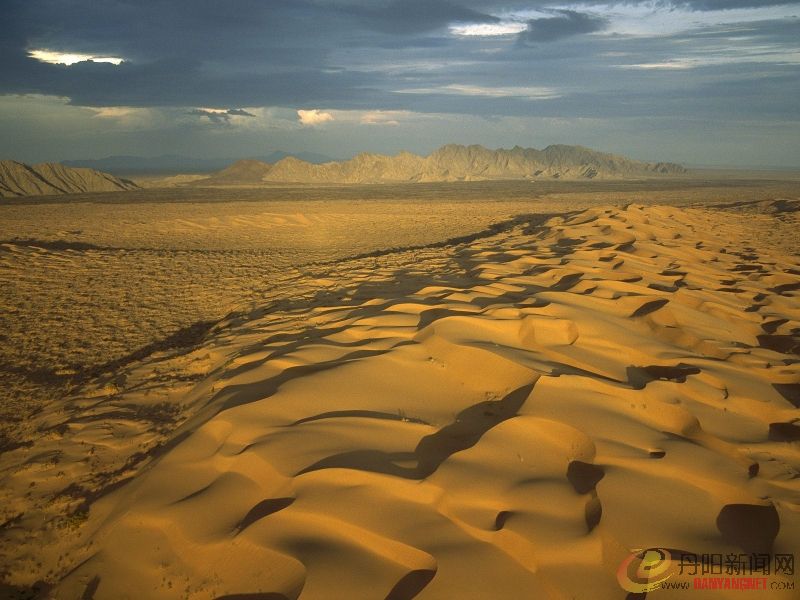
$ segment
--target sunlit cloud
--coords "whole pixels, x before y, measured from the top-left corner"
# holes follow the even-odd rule
[[[138,107],[120,106],[112,106],[108,107],[91,107],[88,109],[92,114],[92,118],[100,120],[108,127],[117,127],[133,129],[139,129],[153,127],[158,122],[162,122],[166,117],[164,113],[156,109]]]
[[[381,111],[377,110],[367,112],[362,115],[359,122],[364,125],[374,125],[395,126],[399,126],[401,118],[410,115],[409,111]]]
[[[113,57],[106,57],[82,54],[57,52],[42,49],[28,51],[28,56],[44,63],[55,64],[72,65],[81,62],[89,61],[99,63],[107,63],[119,65],[123,62],[123,58]]]
[[[137,109],[129,107],[103,107],[99,108],[94,108],[90,109],[95,113],[94,117],[101,118],[117,119],[126,118],[138,111],[146,110],[144,109]]]
[[[468,68],[480,65],[478,60],[465,60],[432,58],[409,60],[400,60],[396,58],[388,62],[380,61],[369,62],[366,58],[351,64],[355,71],[366,73],[397,74],[406,74],[410,73],[419,74],[434,73],[444,71],[451,71],[457,68]]]
[[[377,109],[369,110],[335,110],[331,109],[330,113],[336,123],[346,129],[352,126],[384,126],[388,127],[413,126],[425,122],[439,122],[452,116],[442,113],[419,112],[408,110]]]
[[[322,124],[329,121],[333,121],[334,119],[333,115],[328,112],[323,112],[318,109],[304,110],[301,109],[296,111],[301,124],[305,126],[314,126]]]
[[[527,27],[526,23],[511,21],[503,21],[496,23],[469,24],[463,25],[454,25],[450,27],[450,31],[453,35],[469,37],[488,37],[514,35],[524,31]]]
[[[558,98],[563,95],[553,88],[547,87],[491,87],[472,85],[450,84],[442,86],[423,88],[411,88],[396,90],[397,93],[414,94],[438,94],[503,98],[521,98],[531,100],[544,100]]]
[[[719,66],[735,64],[757,64],[796,65],[800,64],[800,51],[788,52],[772,49],[761,48],[757,50],[753,49],[749,52],[745,49],[721,51],[717,54],[711,53],[704,56],[676,58],[662,61],[654,62],[614,65],[618,68],[633,70],[682,70],[713,66]]]
[[[618,68],[637,70],[676,70],[691,69],[698,66],[698,62],[687,59],[680,59],[678,60],[674,60],[652,63],[644,63],[621,65],[617,65]]]

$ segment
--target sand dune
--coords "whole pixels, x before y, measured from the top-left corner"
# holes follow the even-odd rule
[[[794,552],[800,535],[800,365],[800,262],[797,256],[738,242],[749,237],[747,215],[694,208],[632,205],[594,208],[554,217],[533,216],[514,227],[447,248],[429,247],[348,261],[316,272],[318,292],[304,299],[286,299],[219,322],[197,348],[162,352],[93,382],[67,401],[50,406],[35,418],[42,435],[36,442],[0,456],[5,504],[5,564],[20,590],[38,577],[55,583],[50,593],[58,598],[240,598],[277,599],[622,598],[614,572],[632,548],[661,547],[696,553]],[[788,213],[798,202],[762,207]],[[296,218],[281,217],[281,227],[303,226]],[[661,590],[658,597],[676,598],[687,592]]]

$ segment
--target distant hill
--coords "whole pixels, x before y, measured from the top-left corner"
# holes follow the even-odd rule
[[[346,161],[315,164],[292,157],[283,158],[274,163],[255,160],[239,161],[207,178],[190,182],[196,186],[262,185],[268,183],[301,183],[324,184],[459,181],[524,179],[594,179],[650,177],[685,173],[687,169],[675,163],[651,163],[633,160],[625,157],[596,151],[579,146],[552,145],[542,150],[517,147],[510,149],[491,150],[481,146],[445,145],[426,157],[405,152],[392,156],[364,153]]]
[[[193,183],[199,184],[206,183],[212,180],[217,185],[256,185],[264,183],[268,175],[273,168],[273,164],[263,161],[252,159],[245,159],[236,162],[205,179],[200,179]],[[289,157],[280,159],[276,164],[278,164],[282,161],[295,161],[312,166],[312,163],[310,163]]]
[[[138,189],[137,185],[127,179],[121,179],[107,173],[85,168],[70,168],[58,163],[43,163],[32,166],[11,160],[0,161],[0,197],[14,197],[38,195],[48,195],[91,192],[108,192]]]
[[[282,151],[275,151],[264,157],[257,157],[257,159],[263,162],[272,163],[277,162],[285,158],[290,157],[314,164],[320,164],[330,162],[337,160],[329,156],[317,153],[303,151],[296,153],[290,153]]]
[[[62,161],[64,165],[71,167],[89,168],[99,170],[116,175],[143,175],[174,174],[181,173],[186,174],[211,173],[224,168],[233,162],[231,158],[197,158],[178,155],[164,155],[152,157],[130,156],[121,155],[95,159],[70,160]],[[331,157],[309,152],[301,152],[294,154],[279,150],[266,155],[253,158],[262,162],[275,163],[286,157],[295,157],[301,160],[314,164],[333,161]]]

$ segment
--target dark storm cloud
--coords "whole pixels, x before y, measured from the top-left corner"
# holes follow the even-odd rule
[[[691,10],[702,11],[725,10],[743,8],[757,8],[794,5],[800,4],[800,0],[654,0],[625,0],[617,4],[632,6],[638,5],[647,6],[655,5],[667,8],[671,7],[686,8]],[[459,5],[490,14],[500,11],[509,10],[521,10],[543,8],[563,7],[565,3],[548,0],[459,0]],[[585,0],[574,3],[583,7],[588,6],[596,6],[601,7],[616,4],[606,0]]]
[[[208,71],[199,60],[171,59],[142,64],[126,63],[116,66],[104,63],[82,62],[70,66],[45,64],[29,59],[21,59],[12,69],[7,63],[0,72],[0,88],[7,93],[39,93],[68,97],[74,104],[86,106],[137,106],[146,107],[169,106],[285,106],[326,103],[361,105],[354,93],[358,90],[366,95],[379,77],[355,72],[326,72],[320,69],[284,70],[267,73],[226,73],[224,69]]]
[[[331,53],[351,49],[368,52],[368,48],[437,49],[451,42],[428,33],[457,21],[489,22],[497,19],[454,3],[436,0],[354,4],[315,2],[300,0],[239,0],[223,3],[207,0],[166,0],[148,3],[120,0],[103,4],[102,9],[87,0],[10,0],[0,27],[0,49],[4,54],[0,70],[0,93],[37,93],[66,96],[74,103],[91,106],[121,105],[136,106],[260,106],[280,104],[338,103],[344,106],[361,106],[384,78],[377,69],[368,76],[331,61]],[[29,49],[40,49],[125,58],[120,67],[87,63],[70,66],[43,64],[27,56]]]
[[[11,30],[39,46],[82,52],[115,52],[135,60],[162,58],[166,56],[196,56],[221,59],[235,58],[238,63],[286,61],[306,62],[314,56],[318,57],[337,45],[369,45],[382,42],[386,34],[410,37],[442,28],[452,22],[493,22],[497,18],[457,3],[440,0],[396,0],[389,2],[355,2],[299,0],[232,0],[222,3],[215,0],[163,0],[156,2],[141,2],[133,0],[116,0],[98,5],[87,0],[10,0],[0,32]]]
[[[255,117],[255,115],[243,109],[229,109],[226,111],[226,115],[251,117]]]
[[[759,8],[777,6],[782,6],[800,4],[800,0],[684,0],[667,0],[662,4],[681,7],[685,7],[699,11],[726,10],[744,8]]]
[[[608,20],[605,18],[569,10],[553,10],[554,16],[550,17],[535,19],[528,21],[526,30],[520,34],[520,41],[527,44],[553,41],[571,36],[599,31],[605,28]]]
[[[225,113],[217,113],[217,112],[199,109],[195,109],[188,112],[189,115],[202,117],[207,118],[213,123],[218,124],[226,124],[230,122],[230,116]]]
[[[481,65],[467,64],[425,76],[425,94],[408,94],[403,106],[415,111],[546,117],[618,118],[623,117],[756,119],[764,117],[796,121],[800,115],[794,98],[799,96],[800,18],[702,27],[669,35],[647,36],[571,36],[552,43],[530,46],[514,45],[508,52],[491,54]],[[489,90],[509,88],[505,96],[469,95],[468,89],[459,94],[446,86],[454,82],[469,82],[472,86]],[[557,97],[534,99],[524,97],[524,86],[539,86],[552,89]],[[513,80],[522,90],[517,94],[508,82]],[[400,72],[402,77],[414,77],[414,72]]]
[[[371,28],[390,34],[401,34],[416,33],[436,30],[455,22],[484,23],[497,22],[499,18],[457,4],[441,0],[395,0],[386,5],[378,3],[362,6],[352,6],[347,9],[363,21]]]
[[[216,135],[256,125],[263,117],[249,118],[242,107],[282,107],[294,119],[295,108],[385,110],[531,118],[589,118],[756,119],[762,116],[789,121],[800,120],[795,98],[800,96],[800,19],[784,18],[787,9],[774,9],[780,17],[732,23],[730,10],[723,25],[710,10],[797,4],[793,2],[742,0],[674,0],[655,3],[627,1],[609,9],[605,1],[558,3],[538,0],[236,0],[221,2],[209,0],[110,0],[101,4],[87,0],[4,0],[0,34],[0,94],[39,94],[64,97],[77,106],[165,107],[164,114],[179,115],[183,133],[213,130]],[[538,10],[519,36],[471,37],[454,35],[449,25],[505,25],[511,10]],[[125,59],[120,66],[86,61],[69,66],[42,63],[27,56],[33,48]],[[613,33],[621,15],[635,26],[652,7],[665,23],[684,21],[666,32]],[[346,121],[338,119],[325,129],[329,136]],[[229,127],[208,128],[208,122]]]
[[[218,124],[229,124],[232,116],[241,116],[255,118],[255,115],[243,109],[230,109],[223,111],[200,109],[193,109],[186,114],[207,118],[213,123]]]
[[[300,0],[236,0],[223,3],[207,0],[165,0],[150,2],[119,0],[99,4],[83,0],[36,0],[24,2],[10,0],[0,32],[11,29],[30,46],[77,52],[115,54],[140,62],[168,57],[197,57],[202,59],[235,60],[240,64],[264,61],[289,61],[296,55],[298,62],[307,61],[312,53],[328,46],[330,40],[346,29],[346,24],[332,8]],[[277,54],[265,55],[267,49]]]

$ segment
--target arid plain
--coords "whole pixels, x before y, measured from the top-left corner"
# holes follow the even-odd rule
[[[636,181],[445,183],[244,189],[182,188],[0,200],[0,483],[0,590],[11,598],[227,598],[274,599],[622,598],[617,568],[633,549],[657,547],[696,553],[793,553],[800,537],[800,181],[715,174]],[[658,598],[683,598],[681,590],[658,590]]]

